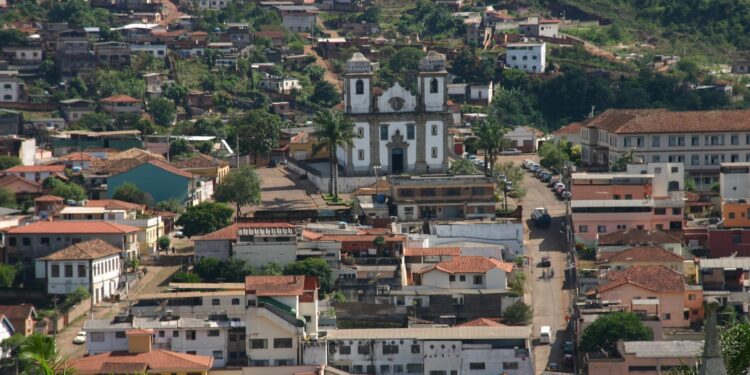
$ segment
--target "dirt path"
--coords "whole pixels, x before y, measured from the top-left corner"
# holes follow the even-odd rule
[[[170,0],[165,0],[164,5],[166,9],[166,15],[160,24],[166,26],[176,20],[184,14],[179,11],[176,5]]]
[[[313,49],[311,45],[304,45],[304,55],[313,55],[316,59],[315,64],[325,69],[324,78],[325,80],[333,85],[340,91],[343,89],[343,83],[339,79],[337,75],[333,73],[329,64],[329,63],[319,56],[315,50]]]
[[[583,42],[583,47],[590,53],[595,56],[601,57],[613,62],[620,63],[622,62],[617,59],[615,55],[609,51],[605,50],[598,46],[580,38],[567,34],[562,34],[566,37],[579,41]]]

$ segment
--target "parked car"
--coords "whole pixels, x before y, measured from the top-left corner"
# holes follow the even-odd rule
[[[545,256],[541,258],[541,260],[540,265],[543,267],[550,267],[551,265],[551,258],[547,256]]]
[[[506,148],[508,149],[503,149],[500,154],[503,155],[520,155],[521,153],[521,151],[515,148]]]
[[[567,191],[563,191],[558,197],[561,200],[568,200],[570,199],[572,195],[571,192]]]
[[[566,354],[572,354],[574,351],[574,343],[571,341],[565,341],[563,344],[563,352]]]
[[[548,365],[548,370],[552,372],[556,372],[560,371],[560,367],[557,363],[553,362],[550,362]]]
[[[539,164],[534,163],[529,167],[529,171],[533,172],[532,173],[537,171],[542,168],[541,167]]]
[[[547,182],[547,185],[552,188],[553,187],[560,181],[557,178],[553,177]]]
[[[556,183],[553,187],[553,190],[558,190],[559,188],[563,188],[563,189],[565,188],[565,184],[561,182]]]
[[[548,212],[546,208],[541,207],[533,209],[531,215],[531,219],[535,226],[541,228],[548,228],[551,223],[551,217]]]
[[[565,366],[572,367],[574,363],[573,355],[571,354],[566,354],[565,353],[563,362]]]
[[[467,159],[473,162],[473,161],[477,160],[477,156],[472,154],[471,154],[467,156]]]
[[[75,337],[72,342],[77,345],[81,345],[86,343],[86,332],[84,331],[79,331]]]
[[[541,179],[541,181],[546,183],[552,179],[552,174],[550,173],[546,174],[544,174]]]
[[[185,236],[182,231],[175,231],[173,236],[175,237],[173,238],[184,238]]]
[[[522,162],[522,168],[527,169],[529,169],[534,163],[534,161],[529,159],[527,159]]]

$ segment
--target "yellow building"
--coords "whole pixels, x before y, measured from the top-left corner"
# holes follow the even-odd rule
[[[292,159],[297,160],[304,160],[328,158],[329,154],[327,147],[322,147],[315,153],[315,146],[317,143],[317,138],[312,129],[305,128],[290,138],[289,145],[289,154]]]
[[[229,163],[223,160],[204,154],[197,154],[196,156],[172,162],[172,165],[182,170],[192,173],[192,174],[202,176],[213,180],[215,185],[218,185],[229,172],[230,170]]]
[[[152,349],[152,342],[153,330],[135,329],[127,332],[128,346],[128,352],[107,352],[70,361],[70,366],[76,370],[79,375],[120,374],[134,374],[138,373],[160,375],[207,375],[213,363],[213,358],[209,356],[195,355],[175,352],[166,350]]]
[[[721,213],[722,211],[723,226],[726,228],[750,228],[750,203],[748,203],[744,200],[738,200],[734,201],[723,201]]]

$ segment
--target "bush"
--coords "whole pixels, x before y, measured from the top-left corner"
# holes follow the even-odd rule
[[[197,274],[191,273],[181,272],[177,272],[172,276],[171,281],[177,283],[199,283],[203,281]]]
[[[520,301],[518,301],[513,304],[507,307],[503,313],[502,316],[506,324],[513,325],[525,325],[530,324],[533,317],[533,312],[532,308],[528,305]]]

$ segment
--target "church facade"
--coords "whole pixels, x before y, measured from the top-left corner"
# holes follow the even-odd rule
[[[447,108],[447,74],[445,56],[432,51],[420,61],[417,94],[412,93],[397,83],[376,95],[373,88],[374,71],[372,62],[360,53],[356,53],[347,62],[344,76],[344,98],[345,112],[354,122],[357,135],[352,146],[338,147],[339,163],[344,169],[346,175],[374,174],[374,167],[379,166],[381,174],[404,174],[446,173],[448,168],[448,158],[451,154],[448,132],[449,125],[452,120]]]

